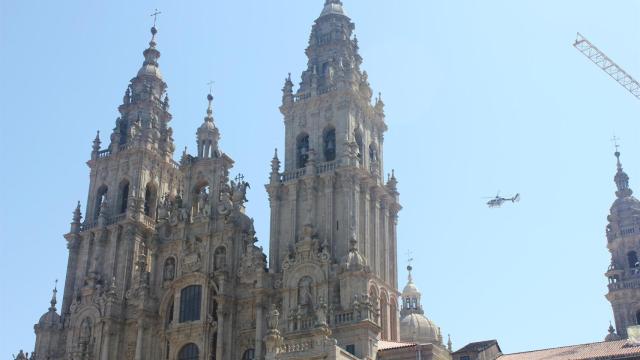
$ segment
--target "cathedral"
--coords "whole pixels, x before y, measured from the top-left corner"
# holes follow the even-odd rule
[[[274,153],[266,191],[270,204],[269,255],[258,246],[252,219],[245,209],[248,184],[241,176],[231,177],[234,160],[219,147],[221,135],[214,120],[213,97],[210,93],[204,120],[196,131],[197,151],[191,154],[186,151],[175,162],[169,99],[159,65],[158,32],[154,25],[141,68],[127,86],[113,131],[105,141],[97,133],[89,159],[90,185],[85,209],[78,202],[66,240],[69,253],[61,306],[55,288],[50,307],[35,326],[36,344],[31,355],[20,353],[17,359],[56,360],[154,360],[399,359],[470,360],[456,357],[449,340],[445,345],[440,328],[425,316],[420,293],[410,274],[403,292],[399,291],[397,267],[397,221],[401,209],[396,174],[384,175],[385,104],[380,97],[374,98],[353,31],[355,27],[339,0],[326,0],[320,16],[315,20],[306,52],[309,64],[296,88],[291,77],[285,78],[280,109],[284,119],[285,143],[283,154]],[[613,306],[617,328],[610,341],[627,337],[627,327],[640,323],[640,266],[637,253],[640,230],[640,203],[634,198],[618,156],[617,199],[610,213],[607,240],[613,259],[607,275],[610,281],[608,298]]]
[[[157,30],[154,26],[142,66],[126,88],[115,126],[104,146],[99,133],[91,151],[89,196],[84,212],[78,203],[69,232],[66,236],[69,258],[59,316],[55,291],[49,311],[37,323],[34,359],[281,359],[320,358],[375,359],[381,342],[399,342],[401,329],[397,269],[397,220],[400,209],[396,175],[385,177],[383,136],[387,129],[382,98],[373,98],[353,31],[355,27],[339,0],[327,0],[318,19],[314,22],[307,51],[308,65],[296,90],[290,75],[283,84],[281,109],[286,137],[282,163],[276,152],[272,160],[270,180],[266,187],[271,209],[269,255],[257,246],[252,218],[245,211],[247,183],[240,177],[229,178],[234,162],[218,145],[221,135],[215,124],[211,94],[203,123],[197,128],[197,153],[183,153],[179,162],[175,162],[169,99],[158,61]],[[404,310],[420,332],[409,336],[426,334],[442,348],[439,330],[421,314],[417,289],[410,283]]]

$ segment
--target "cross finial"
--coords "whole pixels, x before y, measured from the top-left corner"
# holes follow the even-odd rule
[[[212,94],[213,92],[213,86],[215,83],[215,81],[210,80],[212,81],[207,82],[207,84],[209,87],[209,94]]]
[[[620,152],[619,151],[620,146],[619,141],[621,139],[614,135],[612,139],[611,140],[614,145],[616,152]]]
[[[157,22],[157,16],[163,13],[161,12],[156,8],[152,14],[149,16],[152,16],[154,19],[153,27],[155,27]]]
[[[411,265],[414,260],[412,256],[412,252],[413,251],[409,250],[407,252],[407,261],[408,267],[411,267]]]

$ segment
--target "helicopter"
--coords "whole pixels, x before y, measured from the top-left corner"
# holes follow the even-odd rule
[[[495,198],[490,198],[488,199],[492,199],[487,202],[487,206],[490,208],[500,208],[506,202],[510,201],[513,203],[519,202],[520,200],[520,195],[519,193],[514,196],[511,198],[507,198],[501,197],[499,193],[498,193]]]

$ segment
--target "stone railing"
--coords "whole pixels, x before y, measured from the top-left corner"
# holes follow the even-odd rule
[[[111,151],[108,149],[100,151],[99,151],[97,155],[98,158],[106,158],[110,156],[111,155]]]
[[[640,276],[636,276],[636,278],[634,278],[609,284],[608,287],[610,291],[612,291],[624,289],[640,289]]]
[[[344,312],[338,313],[334,315],[334,324],[337,325],[349,323],[353,323],[354,321],[354,312],[352,311],[347,311],[349,312]]]
[[[307,167],[286,172],[281,175],[281,180],[284,182],[295,180],[306,175],[307,173]],[[340,160],[336,160],[322,163],[316,166],[316,174],[320,174],[336,170],[340,165]]]
[[[333,171],[338,168],[340,164],[339,160],[334,160],[334,161],[322,163],[317,166],[317,173],[320,174],[327,172]]]
[[[127,218],[127,213],[123,213],[117,215],[113,217],[108,218],[105,225],[107,226],[119,223]],[[81,229],[82,231],[89,230],[96,228],[99,224],[98,219],[93,221],[86,221],[82,224]],[[152,218],[142,214],[141,222],[147,226],[153,228],[156,226],[156,221]]]
[[[314,344],[313,340],[294,340],[292,341],[288,341],[282,345],[281,349],[281,353],[286,353],[303,352],[314,348]]]
[[[285,182],[297,179],[305,175],[306,173],[306,168],[300,168],[302,169],[293,170],[295,171],[285,172],[282,176],[282,181]]]

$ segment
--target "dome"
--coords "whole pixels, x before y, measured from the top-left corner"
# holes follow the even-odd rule
[[[50,309],[47,313],[43,314],[39,320],[38,323],[39,326],[54,326],[59,324],[61,319],[61,318],[54,309]]]
[[[420,295],[420,293],[418,289],[415,284],[411,281],[409,281],[402,291],[402,296],[404,297],[414,295]]]
[[[202,125],[200,126],[198,130],[201,131],[212,131],[212,132],[216,130],[216,128],[213,122],[211,121],[204,121]]]
[[[404,342],[414,342],[419,344],[432,343],[441,343],[441,337],[440,330],[436,324],[423,315],[416,313],[412,313],[402,318],[400,322],[400,339]]]
[[[150,76],[154,76],[160,79],[163,79],[163,77],[160,70],[157,66],[151,64],[147,64],[142,66],[137,75],[139,76],[143,76],[145,75]]]
[[[623,339],[622,337],[615,332],[615,330],[611,324],[608,331],[608,335],[605,338],[605,342],[618,341]]]

